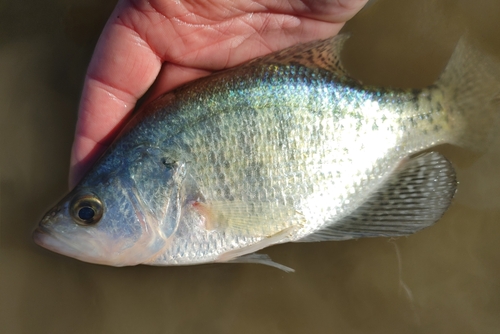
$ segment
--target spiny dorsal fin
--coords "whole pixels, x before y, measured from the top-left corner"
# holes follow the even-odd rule
[[[340,58],[340,54],[343,48],[344,43],[351,36],[348,34],[342,34],[323,40],[318,40],[302,44],[295,45],[278,52],[257,59],[247,64],[250,66],[263,63],[274,63],[286,65],[289,64],[299,64],[311,68],[318,68],[339,74],[341,76],[347,76],[347,73],[343,66]]]
[[[410,159],[389,178],[382,187],[371,196],[351,214],[314,233],[298,241],[307,242],[333,240],[343,240],[366,237],[392,237],[409,235],[433,224],[441,217],[449,206],[456,190],[457,183],[454,170],[450,162],[443,156],[436,152],[430,152]]]

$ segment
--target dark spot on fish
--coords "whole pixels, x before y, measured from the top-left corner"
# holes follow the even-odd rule
[[[217,160],[217,156],[216,156],[215,152],[211,151],[209,157],[211,163],[214,164],[215,164]]]
[[[167,168],[171,169],[175,167],[176,163],[176,161],[173,161],[168,159],[164,157],[162,158],[161,159],[161,163]]]
[[[228,185],[226,183],[223,187],[224,194],[224,198],[230,201],[234,201],[234,197],[231,193],[231,191]]]
[[[439,102],[437,102],[436,107],[438,112],[443,110],[442,104]],[[446,113],[446,120],[449,120],[447,119],[448,115]]]

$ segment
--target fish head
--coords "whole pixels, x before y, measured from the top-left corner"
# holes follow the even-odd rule
[[[52,251],[87,262],[116,266],[130,266],[148,262],[167,247],[179,221],[179,211],[177,205],[178,193],[173,175],[173,165],[165,164],[165,160],[148,152],[139,154],[132,154],[132,158],[123,159],[121,165],[111,166],[104,161],[101,167],[95,168],[83,179],[81,183],[55,206],[45,214],[34,232],[34,239],[37,244]],[[117,161],[121,159],[111,159]]]
[[[140,256],[131,256],[143,237],[143,227],[135,214],[133,205],[126,196],[121,196],[120,191],[115,189],[112,191],[99,187],[91,189],[76,189],[69,194],[55,206],[45,214],[34,232],[34,239],[37,244],[52,251],[87,262],[117,266],[132,265],[143,262],[142,257],[147,257],[146,252]]]

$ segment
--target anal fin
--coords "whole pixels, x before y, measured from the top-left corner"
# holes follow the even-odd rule
[[[343,240],[367,237],[392,237],[409,235],[434,224],[442,216],[449,206],[456,191],[457,184],[455,172],[450,162],[442,154],[435,152],[430,152],[411,158],[395,171],[382,186],[351,214],[337,221],[332,221],[331,224],[304,238],[297,242],[310,242],[332,240]]]

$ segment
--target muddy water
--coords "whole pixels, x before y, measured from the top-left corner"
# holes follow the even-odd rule
[[[30,1],[0,2],[0,326],[0,333],[417,333],[497,333],[500,329],[500,247],[497,240],[500,236],[500,139],[488,146],[484,155],[449,146],[438,148],[457,166],[460,183],[458,196],[450,209],[435,226],[408,238],[283,245],[266,250],[274,259],[296,269],[296,273],[290,274],[259,265],[213,265],[171,268],[137,267],[120,269],[86,264],[45,251],[32,243],[30,232],[45,210],[65,192],[70,147],[83,75],[99,32],[115,1],[78,1],[49,0],[42,2]],[[464,28],[489,52],[500,58],[500,2],[493,0],[471,1],[424,1],[378,0],[352,20],[345,29],[353,33],[344,55],[346,65],[353,75],[369,83],[419,88],[434,81],[445,64]]]

